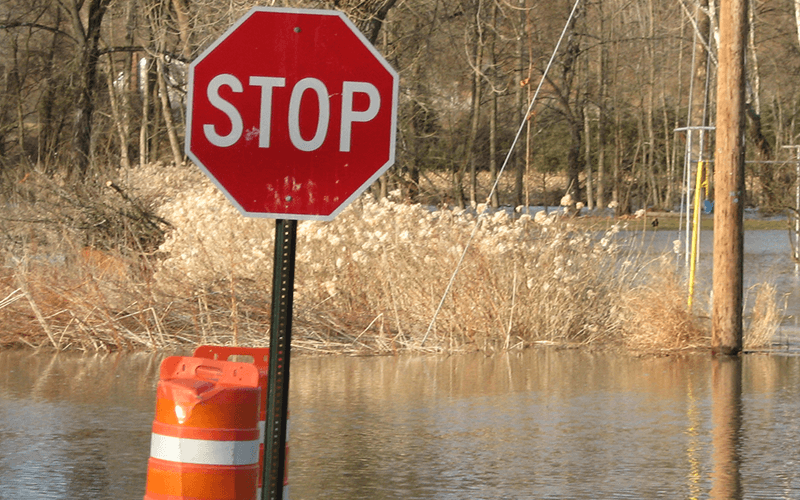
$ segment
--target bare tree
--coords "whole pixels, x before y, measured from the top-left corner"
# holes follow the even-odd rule
[[[66,10],[71,26],[71,34],[77,45],[76,98],[76,107],[73,132],[73,144],[74,164],[70,168],[70,173],[80,179],[86,177],[90,166],[92,151],[92,132],[97,86],[97,76],[100,53],[100,39],[103,19],[112,0],[91,0],[87,2],[80,0],[65,0],[59,4]]]
[[[521,123],[526,117],[527,101],[525,92],[528,62],[526,60],[526,30],[528,14],[527,0],[518,0],[517,8],[518,12],[517,21],[513,26],[514,34],[516,41],[516,60],[515,111],[511,116],[515,119],[515,123]],[[525,150],[521,145],[517,145],[513,158],[513,169],[515,176],[513,199],[514,205],[519,206],[527,202],[524,196],[525,186],[525,175],[526,171]]]
[[[600,49],[597,53],[598,81],[597,109],[598,113],[597,140],[597,194],[596,198],[597,206],[601,209],[605,208],[606,175],[605,171],[606,163],[605,158],[606,146],[607,86],[608,50],[607,36],[605,27],[607,23],[604,6],[605,0],[597,0],[597,16],[599,20],[599,41]]]
[[[566,121],[569,133],[569,142],[567,147],[566,176],[567,180],[566,193],[570,195],[573,200],[577,201],[581,199],[580,174],[581,169],[580,156],[584,124],[583,115],[583,108],[585,95],[579,89],[578,73],[580,69],[579,59],[582,54],[581,41],[582,35],[577,28],[578,21],[583,15],[584,9],[579,7],[567,26],[567,35],[565,47],[558,61],[560,67],[559,82],[548,75],[548,80],[560,105],[559,109]]]

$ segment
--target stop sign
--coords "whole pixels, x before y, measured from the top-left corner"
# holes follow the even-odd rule
[[[399,76],[342,12],[330,11],[255,7],[247,13],[189,66],[186,144],[186,153],[217,185],[244,215],[285,219],[330,220],[393,164],[394,155]]]

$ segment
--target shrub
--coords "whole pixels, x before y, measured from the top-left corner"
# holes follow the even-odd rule
[[[293,347],[312,352],[366,352],[496,350],[543,344],[626,347],[632,349],[684,349],[708,344],[707,337],[685,305],[685,292],[674,271],[642,256],[617,224],[604,231],[587,230],[556,214],[533,217],[480,206],[472,210],[440,209],[362,196],[331,222],[299,222],[293,327]],[[151,166],[126,172],[115,184],[140,206],[152,207],[154,220],[165,220],[163,242],[153,251],[128,246],[90,248],[66,230],[43,249],[24,242],[3,270],[0,315],[6,328],[0,343],[92,350],[117,349],[161,349],[200,343],[268,345],[275,222],[244,218],[197,169]]]

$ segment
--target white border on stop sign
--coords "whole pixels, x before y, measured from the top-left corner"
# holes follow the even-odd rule
[[[190,63],[187,85],[187,117],[185,139],[185,153],[225,195],[241,214],[247,217],[295,220],[311,220],[328,221],[334,218],[367,189],[394,164],[397,126],[397,111],[399,91],[399,76],[394,69],[366,38],[350,19],[342,12],[333,10],[269,7],[254,7],[241,17],[197,57]],[[392,76],[393,82],[389,158],[385,164],[380,168],[345,200],[330,215],[287,214],[277,213],[247,212],[215,177],[195,156],[191,151],[192,109],[194,90],[194,67],[213,51],[241,25],[257,12],[272,12],[303,15],[313,15],[338,16],[375,58]]]

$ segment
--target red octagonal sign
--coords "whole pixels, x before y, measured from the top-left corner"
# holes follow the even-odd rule
[[[189,71],[186,153],[211,178],[244,215],[285,219],[331,220],[394,163],[398,75],[342,12],[333,11],[267,8],[253,8],[192,63]]]

